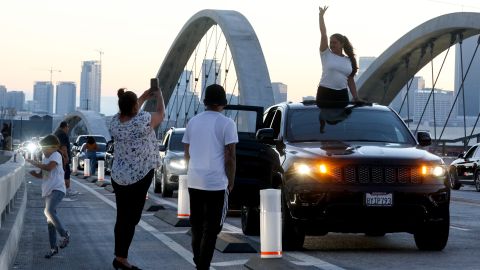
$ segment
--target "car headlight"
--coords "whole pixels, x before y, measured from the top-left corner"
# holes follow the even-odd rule
[[[327,164],[323,163],[303,162],[297,162],[293,164],[293,166],[294,172],[301,175],[320,174],[328,174],[329,172],[329,167]]]
[[[31,153],[35,152],[37,149],[37,148],[36,144],[32,143],[29,143],[27,146],[28,151]]]
[[[182,170],[187,168],[185,159],[173,159],[169,161],[169,164],[173,169]]]
[[[421,174],[425,176],[433,176],[438,177],[445,176],[446,172],[446,168],[444,166],[440,165],[435,165],[431,166],[423,165],[421,168]]]

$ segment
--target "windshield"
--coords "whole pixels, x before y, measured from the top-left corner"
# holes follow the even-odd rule
[[[101,136],[92,136],[95,140],[96,143],[107,143],[105,137]],[[88,136],[80,136],[78,139],[78,145],[83,145],[81,144],[86,143]]]
[[[183,133],[172,133],[169,144],[169,149],[175,151],[184,151],[184,144],[182,143]]]
[[[292,142],[309,141],[365,141],[395,143],[408,144],[416,144],[410,132],[397,116],[392,111],[386,111],[362,109],[352,109],[345,114],[345,111],[343,117],[337,117],[334,121],[323,120],[329,111],[323,111],[321,116],[320,110],[315,107],[307,109],[294,109],[290,110],[288,118],[288,124],[286,132],[286,136],[287,140]]]

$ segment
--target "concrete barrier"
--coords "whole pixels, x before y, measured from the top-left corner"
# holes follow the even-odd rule
[[[4,152],[0,155],[11,157],[5,162],[0,165],[0,205],[1,217],[0,226],[3,232],[0,238],[0,270],[4,270],[11,269],[15,259],[18,249],[21,233],[23,229],[23,224],[27,198],[26,194],[25,175],[25,160],[18,154],[15,163],[12,152]]]

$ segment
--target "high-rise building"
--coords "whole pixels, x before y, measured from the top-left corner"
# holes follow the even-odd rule
[[[455,47],[455,81],[454,85],[455,97],[460,90],[461,92],[462,78],[462,62],[463,62],[463,76],[465,79],[463,86],[463,93],[460,92],[456,103],[458,115],[463,116],[465,106],[465,115],[477,117],[480,111],[480,56],[478,52],[476,53],[467,75],[467,70],[473,55],[473,53],[476,49],[479,36],[477,35],[464,40],[460,51],[460,44],[457,43]],[[460,56],[463,55],[463,61]]]
[[[206,87],[212,84],[222,84],[222,79],[221,66],[219,62],[217,60],[213,59],[204,59],[202,65],[201,75],[202,81],[202,92],[206,89]],[[202,93],[202,98],[204,94]]]
[[[100,112],[101,85],[101,66],[99,61],[82,61],[82,67],[80,85],[80,109],[85,110],[90,110]]]
[[[287,101],[287,92],[288,88],[287,85],[280,82],[272,82],[272,88],[274,99],[274,104],[275,104]]]
[[[34,87],[33,100],[36,101],[36,105],[32,112],[34,112],[38,113],[53,114],[53,97],[54,99],[53,92],[54,92],[52,83],[51,82],[43,81],[39,81],[35,82]]]
[[[24,111],[25,95],[23,91],[8,91],[6,95],[6,98],[7,102],[6,107],[15,109],[17,111]]]
[[[6,106],[6,97],[7,89],[4,85],[0,85],[0,110]]]
[[[368,68],[376,59],[376,57],[370,56],[362,56],[364,57],[359,57],[359,69],[357,74],[355,78],[359,78]]]
[[[75,82],[58,82],[56,86],[56,114],[63,115],[67,114],[71,112],[75,111],[76,93],[76,86]]]
[[[417,91],[425,88],[425,80],[420,76],[416,76],[411,80],[409,80],[405,86],[399,91],[397,95],[390,104],[390,107],[396,111],[402,118],[407,119],[412,119],[415,112],[415,104],[416,104],[415,100],[416,96],[415,94]]]
[[[426,88],[426,89],[417,90],[414,95],[415,95],[414,113],[413,120],[418,123],[420,121],[420,117],[422,117],[421,122],[429,122],[430,126],[433,126],[434,119],[437,126],[443,126],[448,117],[451,109],[452,103],[453,91],[448,91],[439,89],[435,89],[433,93],[432,92],[431,89]],[[433,94],[435,95],[435,114],[434,116],[433,103]],[[425,109],[427,102],[428,100],[428,105]]]

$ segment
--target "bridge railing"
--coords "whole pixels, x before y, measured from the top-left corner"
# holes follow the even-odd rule
[[[0,210],[1,214],[0,225],[0,270],[7,269],[11,269],[17,252],[22,229],[26,206],[26,202],[25,171],[25,160],[19,154],[15,159],[13,152],[0,151]]]

